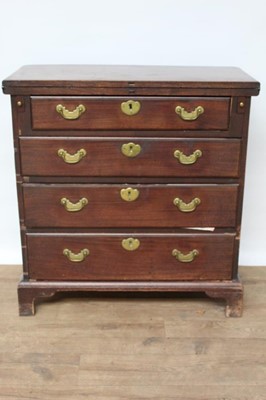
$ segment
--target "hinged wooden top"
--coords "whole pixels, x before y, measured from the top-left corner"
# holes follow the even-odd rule
[[[214,91],[219,90],[221,95],[237,94],[242,95],[258,95],[260,87],[259,83],[239,68],[231,67],[203,67],[145,66],[71,65],[31,65],[23,67],[3,81],[3,92],[7,94],[67,94],[71,95],[80,94],[104,94],[105,90],[109,94],[126,94],[130,93],[145,94],[145,89],[159,89],[161,94],[197,94],[199,88],[202,94],[214,94]]]

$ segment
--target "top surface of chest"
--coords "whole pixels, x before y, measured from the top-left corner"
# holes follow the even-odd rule
[[[39,95],[52,94],[67,94],[71,95],[88,94],[124,95],[133,94],[139,94],[184,95],[196,95],[200,93],[206,95],[257,95],[259,91],[259,83],[239,68],[231,67],[187,67],[165,66],[139,66],[75,65],[36,65],[34,66],[25,66],[3,81],[3,91],[7,94],[35,94]]]

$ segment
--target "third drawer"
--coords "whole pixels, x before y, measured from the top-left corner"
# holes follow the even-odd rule
[[[126,227],[234,227],[236,222],[236,215],[238,191],[238,184],[210,184],[178,185],[174,184],[140,185],[120,185],[114,184],[110,185],[84,184],[55,184],[51,185],[41,184],[23,184],[25,215],[25,222],[27,227],[66,227],[70,228],[83,227],[109,228]]]

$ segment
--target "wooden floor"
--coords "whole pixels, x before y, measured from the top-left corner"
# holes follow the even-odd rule
[[[210,400],[266,400],[266,268],[241,268],[241,276],[245,286],[244,317],[225,319],[224,314],[224,303],[206,298],[133,296],[129,298],[113,296],[62,296],[37,306],[36,317],[18,317],[17,308],[16,287],[21,267],[9,266],[0,266],[0,399],[83,400]]]

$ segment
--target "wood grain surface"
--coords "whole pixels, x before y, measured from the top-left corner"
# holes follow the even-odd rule
[[[129,188],[129,185],[83,185],[67,184],[57,185],[25,184],[23,186],[26,226],[31,227],[88,227],[92,228],[97,227],[110,228],[119,227],[217,227],[235,227],[238,185],[150,185],[130,185],[131,191],[139,190],[139,197],[133,201],[126,201],[121,198],[121,190]],[[81,211],[69,213],[61,203],[61,198],[66,198],[76,204],[81,198],[86,198],[89,202]],[[200,198],[200,203],[193,212],[182,212],[173,202],[177,197],[187,204],[196,198]]]
[[[21,266],[0,266],[1,301],[0,316],[0,400],[34,399],[57,400],[208,400],[265,400],[266,348],[266,268],[240,268],[240,274],[245,287],[245,312],[241,319],[224,319],[222,302],[182,295],[140,295],[85,295],[60,295],[51,302],[39,305],[39,311],[34,318],[18,318],[16,288]]]
[[[101,233],[97,234],[56,234],[27,234],[29,272],[31,279],[65,281],[77,280],[100,281],[154,281],[197,280],[205,280],[232,279],[232,264],[235,234],[171,234],[132,234],[133,238],[139,240],[139,247],[133,251],[125,250],[122,245],[123,240],[131,237],[130,235]],[[81,263],[71,262],[62,252],[66,248],[76,254],[85,249],[89,249],[89,254]],[[198,254],[194,260],[188,263],[183,263],[177,260],[171,253],[175,248],[183,254],[188,254],[196,248]]]
[[[230,105],[230,98],[221,97],[133,97],[92,97],[31,97],[32,121],[32,129],[37,130],[103,130],[108,129],[112,130],[135,129],[146,130],[144,129],[161,130],[225,130],[228,128]],[[86,108],[85,112],[77,119],[73,120],[67,120],[56,111],[56,106],[60,104],[70,111],[75,110],[81,103]],[[188,112],[192,112],[199,106],[204,107],[204,113],[198,116],[194,121],[183,120],[175,111],[176,106],[180,106]],[[121,109],[121,104],[129,100],[139,101],[141,107],[137,114],[129,116],[123,113]]]
[[[60,138],[20,137],[21,162],[22,174],[28,176],[79,177],[77,176],[92,177],[197,177],[230,177],[235,178],[239,176],[239,170],[241,141],[237,139],[174,139],[156,138],[148,139],[127,137],[107,139],[102,138],[76,138],[66,137]],[[86,156],[76,164],[67,164],[58,154],[58,149],[63,149],[72,155],[82,148],[86,151]],[[186,166],[173,156],[177,149],[186,156],[190,156],[198,149],[203,154],[192,164]],[[134,157],[129,157],[123,154],[122,147],[131,143],[141,147],[138,155]]]

